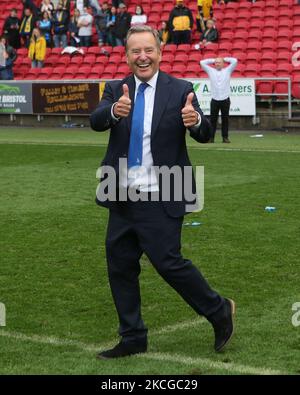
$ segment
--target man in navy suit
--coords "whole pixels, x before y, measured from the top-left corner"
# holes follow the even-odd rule
[[[147,329],[141,317],[141,303],[139,283],[140,266],[139,262],[141,255],[145,253],[157,271],[181,296],[198,314],[206,317],[212,325],[215,333],[215,351],[221,351],[233,335],[233,326],[234,302],[221,296],[210,287],[197,268],[189,260],[182,257],[180,241],[183,217],[189,210],[189,203],[193,203],[184,193],[181,200],[176,199],[175,192],[171,192],[168,199],[164,199],[163,192],[165,185],[158,173],[151,171],[153,167],[164,167],[169,169],[175,166],[185,174],[184,169],[192,167],[187,152],[185,137],[187,128],[195,140],[204,144],[210,140],[210,125],[200,108],[191,83],[172,77],[158,70],[161,59],[160,40],[157,32],[148,26],[137,26],[131,28],[128,33],[126,43],[127,62],[133,74],[121,81],[107,82],[101,102],[91,116],[91,127],[97,131],[111,130],[108,147],[102,166],[114,169],[117,175],[116,199],[111,197],[105,199],[103,193],[97,192],[97,203],[109,208],[109,220],[106,239],[106,250],[110,285],[120,324],[119,329],[121,340],[114,348],[99,353],[97,357],[102,359],[115,358],[147,351]],[[195,182],[193,177],[190,182],[170,182],[170,188],[186,184],[190,190],[195,191]],[[134,190],[141,199],[125,199],[121,192],[129,192]],[[103,183],[109,179],[103,176]]]

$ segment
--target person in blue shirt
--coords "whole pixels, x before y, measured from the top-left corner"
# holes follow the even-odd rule
[[[44,36],[46,40],[47,47],[51,47],[52,43],[52,36],[51,32],[52,26],[52,22],[47,11],[44,11],[42,17],[42,19],[38,22],[38,26],[40,30],[42,35],[44,35]]]

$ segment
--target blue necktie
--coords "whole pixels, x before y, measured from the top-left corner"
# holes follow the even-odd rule
[[[128,168],[142,165],[143,143],[144,122],[145,100],[144,93],[145,89],[149,86],[147,83],[141,83],[139,86],[134,106],[131,128],[129,148],[128,157]]]

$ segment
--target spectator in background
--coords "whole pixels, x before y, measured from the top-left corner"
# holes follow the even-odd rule
[[[211,0],[198,0],[197,2],[198,6],[198,10],[201,17],[205,20],[212,18],[213,14],[213,1]]]
[[[25,10],[29,8],[34,16],[34,17],[38,17],[40,14],[40,10],[35,4],[33,0],[22,0],[23,8],[23,14],[22,12],[23,18],[25,14]]]
[[[122,3],[122,0],[112,0],[112,6],[116,8],[117,10],[118,8],[120,3]]]
[[[20,40],[19,31],[21,22],[17,16],[17,11],[14,7],[10,12],[10,16],[6,19],[4,24],[3,31],[9,42],[12,47],[16,49],[20,48]]]
[[[115,47],[116,46],[115,27],[116,20],[117,14],[117,8],[114,6],[112,6],[110,10],[110,12],[107,17],[107,25],[106,23],[107,29],[107,41],[108,45]]]
[[[147,15],[145,15],[144,11],[142,7],[143,6],[138,5],[136,6],[135,15],[132,16],[131,21],[131,26],[145,24],[147,23]]]
[[[68,12],[70,16],[70,0],[59,0],[59,4],[63,5],[62,6],[62,8],[63,10]]]
[[[37,22],[37,25],[40,30],[41,34],[45,37],[46,43],[49,48],[52,46],[52,21],[50,20],[49,13],[46,11],[44,11],[42,15],[42,19],[41,20]]]
[[[168,22],[166,21],[162,21],[161,28],[159,31],[159,37],[162,45],[165,45],[169,43],[170,41],[170,36]]]
[[[84,47],[88,47],[91,46],[92,32],[92,28],[93,18],[91,14],[89,14],[88,9],[87,7],[83,7],[83,12],[80,16],[78,20],[78,24],[79,30],[78,35],[80,39],[80,46]]]
[[[202,34],[205,30],[205,28],[203,28],[203,24],[209,19],[211,19],[213,15],[212,0],[198,0],[198,12],[196,17],[196,21],[197,29]]]
[[[219,41],[218,40],[218,32],[216,28],[215,27],[214,22],[212,19],[208,19],[206,23],[206,27],[201,37],[200,42],[200,46],[205,46],[209,44],[210,43]]]
[[[54,46],[58,48],[60,47],[65,48],[67,45],[67,35],[69,20],[69,12],[63,9],[62,3],[58,3],[57,8],[53,15],[53,28],[54,36],[53,38],[54,42]]]
[[[107,41],[107,25],[106,27],[107,22],[107,18],[109,14],[109,7],[107,2],[102,3],[102,9],[101,6],[95,15],[94,13],[95,20],[95,24],[98,36],[98,42],[99,46],[105,45]]]
[[[0,37],[0,80],[13,80],[14,77],[13,72],[13,64],[17,57],[17,54],[14,48],[11,46],[9,44],[6,37],[4,35]]]
[[[230,57],[226,58],[206,59],[199,62],[204,71],[208,74],[211,85],[211,96],[212,96],[210,108],[210,119],[212,127],[212,132],[210,142],[214,144],[218,115],[221,110],[222,128],[222,133],[223,143],[230,143],[228,132],[230,101],[230,81],[231,75],[235,68],[238,62],[236,58]],[[225,68],[225,62],[230,64]],[[216,67],[211,67],[213,65]]]
[[[54,5],[50,0],[43,0],[40,6],[40,11],[43,16],[45,11],[46,12],[47,12],[49,16],[50,20],[52,17],[52,15],[54,11],[55,10]]]
[[[32,33],[34,27],[36,22],[34,17],[30,8],[26,8],[24,12],[24,16],[21,23],[20,28],[20,36],[23,42],[23,44],[27,49],[29,46],[29,44]]]
[[[74,47],[80,46],[79,45],[80,41],[78,33],[79,33],[78,21],[80,16],[80,10],[76,8],[75,10],[74,8],[74,13],[70,21],[68,31],[69,29],[70,37],[70,45]]]
[[[169,19],[169,23],[170,29],[172,33],[172,41],[176,44],[187,44],[191,42],[191,32],[193,25],[194,21],[193,20],[193,16],[191,10],[184,5],[184,0],[176,0],[176,4],[175,8],[171,11]]]
[[[30,41],[28,56],[31,59],[32,63],[32,68],[42,68],[44,65],[44,61],[46,54],[46,42],[45,38],[41,33],[39,28],[34,28],[32,34]]]
[[[125,45],[125,39],[131,23],[131,15],[127,12],[125,3],[120,3],[119,6],[117,16],[116,18],[115,29],[116,45],[118,46]]]

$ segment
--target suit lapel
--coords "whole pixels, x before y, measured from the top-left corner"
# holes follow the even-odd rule
[[[169,101],[171,91],[169,83],[170,81],[168,75],[162,72],[159,72],[156,88],[154,104],[152,123],[151,138],[153,138],[158,128],[160,120],[162,116]]]
[[[129,79],[125,82],[128,86],[129,90],[129,95],[131,100],[132,106],[129,116],[126,118],[126,122],[128,131],[128,133],[130,133],[131,127],[132,117],[134,105],[135,91],[135,80],[133,75],[128,78]]]

